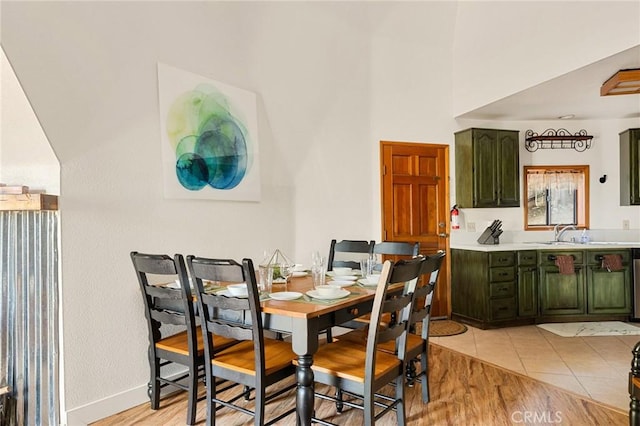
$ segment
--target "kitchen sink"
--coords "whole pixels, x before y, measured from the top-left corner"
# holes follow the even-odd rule
[[[575,242],[561,241],[535,241],[533,242],[526,242],[526,244],[531,244],[550,245],[578,245],[580,244]]]
[[[579,242],[563,241],[539,241],[535,242],[526,242],[526,244],[534,244],[554,246],[592,246],[609,245],[614,246],[618,245],[623,246],[628,246],[634,243],[624,242],[597,241],[592,241],[583,243]]]

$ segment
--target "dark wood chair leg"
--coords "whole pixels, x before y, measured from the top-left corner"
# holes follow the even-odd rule
[[[152,355],[150,355],[150,371],[151,375],[150,379],[148,393],[150,398],[151,408],[156,411],[159,407],[160,395],[160,383],[158,379],[160,375],[160,369],[159,360]]]
[[[428,343],[426,348],[421,355],[421,369],[422,375],[421,379],[422,393],[422,397],[423,403],[428,403],[430,399],[429,392],[429,382],[428,359]]]
[[[634,347],[632,351],[633,356],[631,364],[631,370],[629,374],[629,389],[630,399],[629,422],[630,426],[640,426],[640,401],[637,396],[640,396],[640,390],[633,384],[633,379],[640,377],[640,341]]]
[[[413,387],[416,379],[416,368],[415,363],[416,363],[415,359],[410,359],[412,360],[409,360],[406,366],[406,373],[407,386],[409,387]]]
[[[336,409],[337,413],[342,413],[344,407],[343,400],[343,394],[342,389],[338,388],[337,389],[335,394],[336,400]]]
[[[196,420],[196,410],[198,387],[198,369],[194,362],[190,368],[189,381],[188,400],[187,423],[189,425],[195,424]]]

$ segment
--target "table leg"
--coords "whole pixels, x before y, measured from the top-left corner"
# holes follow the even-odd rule
[[[314,375],[311,366],[313,362],[313,358],[312,355],[298,355],[298,364],[296,372],[296,379],[298,384],[296,396],[297,414],[297,425],[310,426],[314,408]]]

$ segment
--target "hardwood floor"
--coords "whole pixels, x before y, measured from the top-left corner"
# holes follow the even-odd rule
[[[589,425],[628,425],[628,414],[556,387],[478,360],[435,344],[431,344],[430,362],[431,402],[425,405],[421,400],[419,385],[407,390],[407,422],[411,425],[484,425],[539,424]],[[147,403],[94,423],[96,426],[119,425],[184,425],[186,417],[186,392],[178,392],[162,400],[160,410],[152,411]],[[336,423],[345,425],[362,424],[362,412],[346,407],[342,414],[337,415],[333,403],[316,399],[316,415]],[[243,414],[224,409],[215,417],[219,425],[252,425],[252,419]],[[295,405],[295,390],[268,405],[267,419]],[[202,401],[198,404],[197,425],[205,424],[206,403]],[[395,414],[391,413],[383,417],[377,425],[396,425]],[[291,415],[277,424],[295,426],[295,416]],[[204,396],[204,385],[200,391]],[[327,389],[319,386],[317,390]]]

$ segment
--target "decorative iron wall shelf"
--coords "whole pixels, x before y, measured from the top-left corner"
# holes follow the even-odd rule
[[[593,136],[587,134],[586,130],[583,129],[573,135],[566,129],[561,128],[559,129],[547,129],[541,135],[528,129],[525,133],[525,147],[528,151],[533,152],[539,149],[574,149],[579,152],[585,151],[591,147],[591,143]]]

